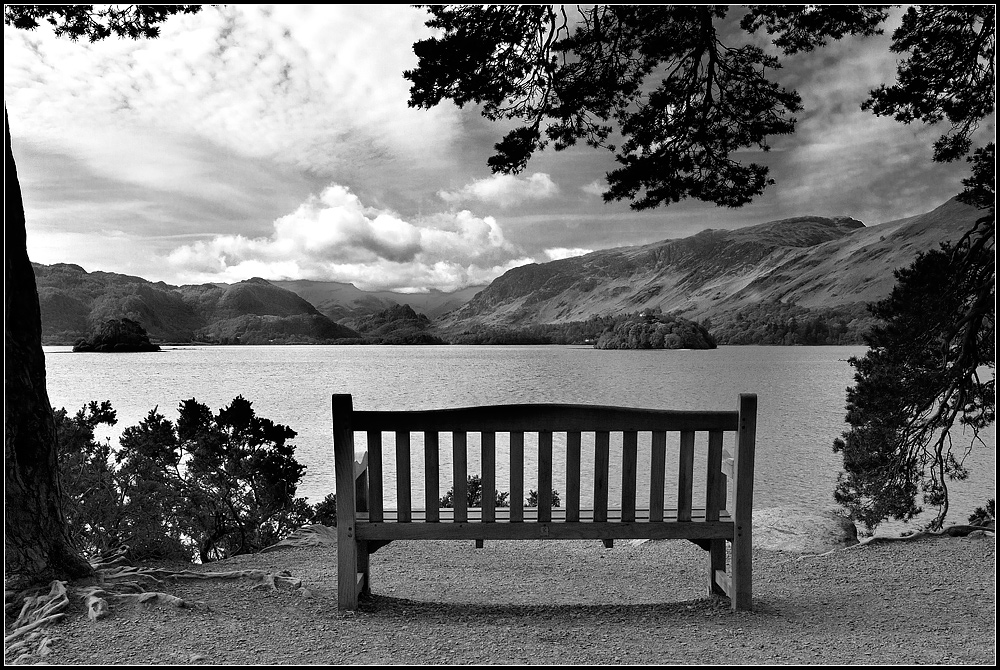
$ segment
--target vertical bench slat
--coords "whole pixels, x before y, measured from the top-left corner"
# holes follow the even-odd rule
[[[566,521],[571,522],[578,522],[580,518],[581,468],[581,451],[582,437],[579,431],[567,433],[566,480]]]
[[[439,510],[439,497],[440,493],[439,478],[439,433],[435,431],[425,431],[424,436],[425,464],[425,496],[426,518],[427,522],[436,522],[440,521]]]
[[[467,433],[463,431],[455,431],[453,435],[453,472],[454,480],[453,484],[454,496],[453,502],[454,508],[454,522],[459,523],[467,522],[468,518],[467,511],[468,507],[467,500]]]
[[[609,431],[596,431],[595,436],[595,459],[594,482],[594,522],[600,522],[607,521],[609,472],[609,455],[610,435]]]
[[[720,517],[720,510],[724,508],[727,494],[726,487],[726,477],[722,470],[723,435],[721,431],[709,431],[706,486],[706,521],[718,521]],[[726,595],[726,585],[718,583],[717,576],[719,572],[725,572],[726,562],[726,545],[723,539],[710,540],[708,548],[709,554],[708,594]]]
[[[694,449],[694,433],[690,431],[681,431],[678,473],[678,497],[677,520],[681,522],[691,521],[693,481]]]
[[[510,522],[523,522],[524,492],[523,478],[524,468],[524,432],[515,431],[510,433]]]
[[[487,523],[495,521],[496,469],[495,456],[495,432],[482,432],[481,437],[482,474],[481,478],[482,488],[482,522]]]
[[[739,424],[734,459],[735,482],[733,495],[735,531],[732,545],[731,598],[733,610],[752,610],[752,512],[757,411],[757,398],[755,394],[740,394]]]
[[[382,465],[382,431],[367,431],[367,440],[369,481],[369,517],[372,522],[381,522],[383,518],[383,488]]]
[[[538,522],[551,522],[552,496],[552,453],[553,433],[549,431],[539,431],[538,437]]]
[[[650,485],[650,521],[659,522],[663,521],[664,503],[666,455],[666,433],[662,431],[653,431],[651,439],[652,443]]]
[[[623,431],[622,479],[621,502],[623,523],[635,521],[637,464],[637,431]]]
[[[410,431],[396,431],[396,468],[398,522],[405,523],[411,521],[411,484],[410,449]]]
[[[720,517],[720,510],[724,508],[726,495],[726,478],[722,470],[723,433],[719,431],[711,431],[709,435],[706,484],[706,521],[718,521]]]

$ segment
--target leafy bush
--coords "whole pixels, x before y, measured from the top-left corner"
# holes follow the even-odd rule
[[[67,521],[81,549],[97,551],[127,543],[133,559],[190,559],[196,552],[202,562],[258,551],[276,542],[294,529],[312,520],[316,511],[294,493],[304,469],[294,458],[294,430],[256,415],[249,401],[239,396],[216,415],[192,398],[180,404],[176,425],[153,409],[140,424],[125,429],[112,465],[110,445],[99,445],[93,438],[94,427],[102,423],[115,424],[115,415],[109,403],[91,403],[70,419],[64,409],[56,412],[60,441],[60,468]]]
[[[482,507],[483,494],[481,477],[478,475],[469,475],[467,478],[467,506],[470,508],[477,508]],[[495,491],[495,507],[509,507],[509,493],[504,492]],[[454,486],[440,500],[440,506],[443,508],[454,508]]]
[[[337,526],[337,501],[335,493],[329,493],[324,499],[313,507],[313,522],[329,526]]]
[[[117,467],[116,476],[121,504],[121,535],[134,560],[149,559],[190,559],[199,542],[198,536],[194,534],[190,518],[198,513],[202,496],[183,479],[174,426],[153,408],[140,424],[125,429],[120,440],[120,448],[114,457]]]
[[[482,506],[482,484],[480,475],[468,475],[467,480],[467,507],[472,508],[478,508]],[[495,491],[495,504],[497,508],[510,506],[508,492]],[[445,496],[440,499],[440,507],[445,508],[454,508],[454,487],[451,487]],[[530,490],[525,506],[538,507],[537,493],[535,490]],[[557,490],[553,489],[552,494],[552,507],[559,507],[561,503],[560,496]]]
[[[102,424],[112,426],[118,422],[109,400],[99,404],[94,400],[70,417],[65,409],[54,410],[58,445],[58,466],[61,477],[62,506],[71,538],[75,546],[88,548],[99,553],[117,547],[122,541],[121,528],[122,516],[115,471],[110,462],[111,447],[109,442],[100,443],[94,440],[95,429]]]
[[[529,507],[538,507],[538,492],[532,489],[529,492],[526,504]],[[560,496],[557,490],[553,489],[551,499],[552,507],[561,507],[561,501]]]
[[[968,519],[971,525],[988,526],[995,523],[995,499],[989,499],[985,507],[977,507],[973,513]]]

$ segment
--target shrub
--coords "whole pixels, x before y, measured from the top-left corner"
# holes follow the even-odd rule
[[[482,484],[480,475],[468,475],[467,480],[467,504],[469,508],[477,508],[482,506]],[[454,487],[451,487],[445,496],[440,499],[440,507],[445,508],[454,508]],[[495,507],[509,507],[509,493],[496,491]],[[525,505],[531,507],[537,507],[538,503],[536,490],[530,490]],[[560,496],[557,490],[552,489],[552,507],[559,507],[561,503]]]
[[[93,428],[100,423],[115,423],[110,403],[91,403],[70,420],[64,409],[56,412],[60,441],[60,471],[64,485],[64,501],[69,525],[82,550],[100,551],[127,543],[132,559],[190,559],[196,553],[202,562],[253,552],[276,543],[294,529],[312,520],[315,512],[303,498],[294,497],[304,468],[294,459],[294,430],[256,415],[250,402],[239,396],[216,415],[192,398],[181,403],[176,425],[158,413],[155,407],[140,424],[124,429],[112,466],[109,445],[100,445],[93,440]]]
[[[532,489],[529,492],[526,504],[529,507],[538,507],[538,495],[536,491]],[[561,502],[560,495],[557,490],[553,489],[551,499],[553,507],[561,507]]]
[[[467,478],[467,506],[471,508],[477,508],[482,506],[482,483],[480,475],[469,475]],[[495,507],[509,507],[509,493],[503,492],[495,491]],[[454,508],[454,486],[440,500],[440,506],[444,508]]]
[[[122,520],[116,475],[110,460],[111,449],[109,440],[101,443],[94,439],[95,429],[101,425],[114,426],[118,421],[109,401],[101,402],[92,401],[70,417],[65,409],[54,410],[58,445],[57,452],[62,498],[62,506],[70,536],[75,546],[100,553],[120,545],[122,541]]]
[[[977,507],[973,513],[968,518],[970,524],[980,526],[988,526],[995,523],[995,499],[989,499],[985,507]]]
[[[337,501],[335,493],[329,493],[324,499],[313,507],[313,522],[329,526],[337,526]]]

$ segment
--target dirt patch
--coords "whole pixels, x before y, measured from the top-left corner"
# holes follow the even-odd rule
[[[355,614],[337,611],[336,548],[328,545],[289,548],[200,566],[175,566],[202,571],[289,571],[302,587],[263,588],[252,580],[180,580],[157,587],[184,600],[188,607],[111,601],[108,617],[89,621],[82,599],[72,597],[67,618],[51,627],[49,653],[23,660],[53,664],[289,664],[955,664],[995,664],[995,538],[981,535],[962,538],[938,537],[857,547],[806,557],[758,549],[754,554],[754,612],[733,614],[726,599],[706,597],[706,553],[687,541],[620,543],[611,549],[586,541],[490,542],[477,551],[473,542],[395,542],[372,555],[372,597]]]

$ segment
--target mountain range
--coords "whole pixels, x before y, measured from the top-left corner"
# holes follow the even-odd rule
[[[849,217],[802,216],[731,230],[705,230],[691,237],[598,251],[561,260],[513,268],[485,287],[471,287],[451,294],[437,291],[420,294],[362,291],[350,284],[319,281],[268,281],[256,278],[234,284],[172,285],[114,273],[87,272],[76,264],[34,265],[42,313],[44,344],[72,344],[108,319],[128,317],[142,324],[154,342],[268,343],[401,342],[392,335],[396,324],[419,341],[456,341],[459,335],[473,331],[554,327],[653,309],[707,324],[720,343],[828,343],[856,341],[867,319],[865,305],[888,295],[895,282],[893,270],[908,265],[918,253],[959,238],[979,216],[978,210],[952,199],[929,213],[871,226]],[[366,341],[365,332],[379,333]]]
[[[210,284],[175,286],[131,276],[105,272],[88,272],[79,266],[68,264],[43,265],[33,264],[40,303],[43,344],[71,344],[97,330],[106,320],[128,318],[141,324],[153,342],[204,342],[224,344],[301,343],[323,343],[360,337],[359,333],[324,316],[310,303],[291,292],[258,278],[229,285]]]

